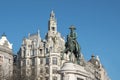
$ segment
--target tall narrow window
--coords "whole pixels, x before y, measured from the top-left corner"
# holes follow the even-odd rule
[[[57,65],[57,58],[55,57],[53,57],[52,60],[53,65]]]
[[[47,56],[46,60],[46,64],[49,65],[49,58]]]
[[[32,66],[36,65],[35,64],[35,58],[33,58],[32,61]]]
[[[23,52],[23,57],[27,56],[25,55],[26,53],[26,48],[24,46],[23,49],[24,47]]]
[[[46,48],[46,54],[48,54],[49,50],[48,52],[48,48]]]
[[[34,51],[34,56],[36,56],[37,52],[36,48]]]
[[[23,64],[25,67],[26,63],[26,62],[27,61],[23,60]]]
[[[49,74],[49,69],[50,68],[46,67],[46,73]]]
[[[31,56],[34,56],[34,50],[35,49],[31,50]]]
[[[53,74],[57,74],[57,68],[55,67],[53,67],[52,72]]]
[[[33,56],[33,53],[31,49],[30,52],[30,56]]]
[[[43,58],[40,58],[40,64],[43,64]]]
[[[29,60],[27,60],[27,65],[29,65]]]
[[[23,53],[25,58],[26,54],[25,56],[26,52],[24,49]]]

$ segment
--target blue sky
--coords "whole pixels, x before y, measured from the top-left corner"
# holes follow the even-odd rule
[[[65,36],[69,33],[69,29],[70,25],[74,25],[77,29],[76,31],[78,35],[78,41],[81,46],[82,50],[82,52],[86,60],[89,60],[92,53],[93,54],[97,55],[100,57],[101,61],[108,73],[108,74],[112,80],[117,80],[119,79],[120,69],[120,57],[120,41],[120,12],[120,1],[118,0],[0,0],[0,34],[1,36],[4,31],[6,33],[7,37],[12,44],[13,42],[13,49],[15,53],[19,50],[21,44],[24,37],[27,37],[28,33],[36,33],[39,28],[42,39],[44,39],[46,32],[47,34],[49,16],[52,9],[55,12],[58,24],[58,31],[63,35],[61,36]]]

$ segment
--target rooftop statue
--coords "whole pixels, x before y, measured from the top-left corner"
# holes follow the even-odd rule
[[[65,44],[65,48],[64,53],[68,54],[69,52],[69,61],[73,62],[77,62],[75,63],[80,64],[80,58],[81,56],[80,51],[80,47],[76,39],[77,37],[76,32],[73,31],[77,29],[73,26],[72,26],[68,29],[70,29],[70,34],[67,35],[67,42]],[[74,58],[74,59],[73,60],[73,58]]]

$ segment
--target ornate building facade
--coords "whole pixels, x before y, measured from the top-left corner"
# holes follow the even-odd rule
[[[18,53],[18,60],[19,64],[18,65],[20,69],[21,75],[25,75],[29,77],[26,78],[32,77],[36,78],[34,79],[43,80],[60,80],[60,74],[57,73],[57,70],[59,70],[61,66],[61,58],[60,60],[61,53],[64,49],[64,44],[65,42],[63,38],[62,38],[60,33],[58,32],[57,31],[57,21],[56,21],[54,12],[52,11],[50,15],[50,18],[48,22],[48,32],[45,39],[43,41],[40,36],[39,29],[38,32],[35,34],[30,34],[29,33],[28,38],[24,38],[23,41],[22,45]]]
[[[4,34],[3,34],[0,40],[0,80],[7,80],[11,78],[12,78],[13,72],[13,56],[12,45],[7,39],[6,35]]]
[[[48,31],[45,37],[45,39],[41,39],[39,31],[39,29],[37,33],[33,34],[28,34],[28,37],[23,39],[23,40],[22,44],[18,53],[18,66],[20,70],[20,72],[21,78],[25,77],[25,80],[46,80],[72,80],[72,78],[70,79],[68,79],[71,75],[67,75],[70,70],[71,69],[74,67],[75,72],[74,73],[72,72],[73,74],[77,74],[76,77],[78,76],[79,77],[75,79],[78,80],[110,80],[106,74],[106,72],[101,63],[100,63],[99,57],[95,58],[94,54],[89,61],[85,61],[82,53],[81,52],[81,57],[78,63],[79,63],[79,65],[75,63],[69,65],[71,65],[71,67],[65,64],[65,63],[69,62],[69,59],[68,54],[64,54],[64,58],[66,59],[61,59],[63,58],[63,54],[65,49],[65,41],[63,37],[61,35],[57,30],[57,22],[55,17],[55,13],[52,11],[50,14],[50,18],[48,22]],[[65,71],[69,70],[68,72]],[[65,76],[67,76],[67,78],[66,78]],[[75,71],[80,71],[78,72]],[[72,65],[74,64],[74,66]]]

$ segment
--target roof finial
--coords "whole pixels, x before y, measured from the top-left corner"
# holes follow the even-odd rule
[[[40,30],[38,28],[38,35],[40,38]]]
[[[97,54],[96,58],[99,62],[100,60],[100,59],[98,55]]]
[[[51,19],[55,18],[55,14],[53,10],[52,10],[50,16],[50,18],[53,18]]]
[[[28,39],[30,37],[30,33],[28,33]]]
[[[93,60],[95,57],[93,53],[91,57]]]
[[[6,36],[5,31],[2,35],[3,36],[7,37]]]

